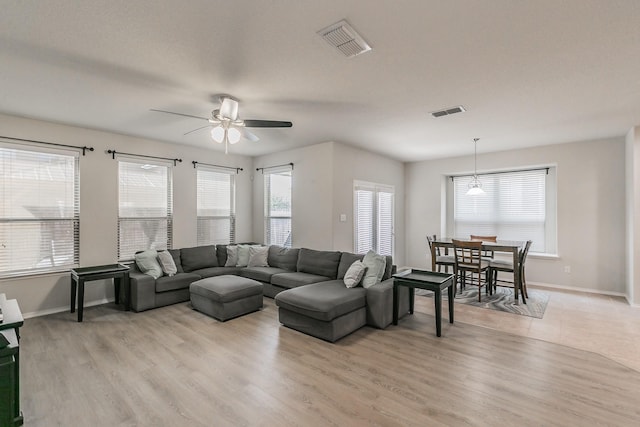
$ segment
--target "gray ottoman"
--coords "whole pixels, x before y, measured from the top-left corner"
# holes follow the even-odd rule
[[[190,298],[193,308],[219,320],[224,321],[261,309],[263,305],[263,286],[260,282],[247,278],[231,275],[223,275],[199,280],[190,284]]]

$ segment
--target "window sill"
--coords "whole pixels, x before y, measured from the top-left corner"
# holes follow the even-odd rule
[[[542,259],[555,260],[559,260],[560,258],[558,254],[542,253],[536,253],[530,252],[528,255],[529,258]]]

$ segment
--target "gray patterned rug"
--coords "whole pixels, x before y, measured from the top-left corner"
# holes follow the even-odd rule
[[[542,291],[532,289],[528,289],[529,298],[527,300],[527,304],[523,304],[521,297],[519,305],[514,303],[513,289],[500,287],[491,295],[486,295],[484,289],[482,291],[482,301],[478,303],[478,288],[475,286],[467,286],[464,291],[456,293],[455,302],[493,310],[502,311],[537,318],[543,318],[549,299],[549,295]],[[416,289],[416,295],[426,296],[430,297],[434,294],[430,291]],[[447,299],[446,292],[443,296],[443,300]]]

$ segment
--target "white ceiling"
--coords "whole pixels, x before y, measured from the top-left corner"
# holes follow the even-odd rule
[[[478,153],[531,146],[621,136],[640,122],[640,0],[533,0],[432,0],[226,0],[104,0],[63,1],[3,0],[0,18],[0,112],[161,140],[224,150],[204,130],[187,136],[182,134],[203,124],[198,120],[150,112],[151,107],[207,117],[216,105],[211,98],[225,92],[240,100],[240,114],[243,118],[293,121],[292,129],[251,129],[262,139],[256,143],[244,141],[230,148],[237,154],[258,155],[326,141],[342,142],[408,161],[472,154],[472,137],[479,137]],[[315,32],[342,19],[348,19],[374,50],[349,60],[324,43]],[[433,120],[428,112],[461,104],[468,112]]]

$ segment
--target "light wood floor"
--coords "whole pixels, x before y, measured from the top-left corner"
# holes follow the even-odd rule
[[[61,313],[27,320],[22,330],[21,353],[22,406],[26,426],[264,426],[369,425],[392,426],[543,426],[640,425],[640,390],[638,312],[619,299],[553,291],[545,319],[534,319],[456,304],[456,324],[444,323],[443,338],[436,338],[431,298],[416,297],[416,312],[383,331],[366,327],[332,345],[281,326],[273,300],[266,297],[264,310],[222,323],[190,309],[188,302],[141,313],[124,312],[112,304],[86,309],[84,323],[77,323],[71,313]],[[616,330],[598,328],[591,324],[612,322]],[[616,344],[628,346],[626,351],[614,350]]]

